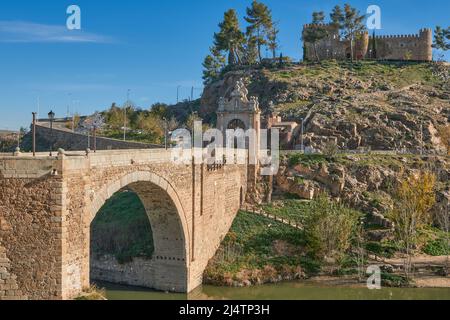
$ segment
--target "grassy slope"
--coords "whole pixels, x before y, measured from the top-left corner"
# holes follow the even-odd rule
[[[233,285],[233,281],[242,284],[245,279],[254,284],[274,281],[296,277],[303,272],[310,274],[316,273],[319,269],[319,264],[304,254],[304,237],[302,232],[269,219],[241,211],[237,216],[229,233],[222,244],[217,254],[210,262],[205,272],[205,281],[210,284],[225,285]]]
[[[395,110],[391,103],[380,96],[374,96],[373,92],[383,92],[383,88],[400,89],[415,84],[426,84],[427,86],[439,88],[443,81],[434,75],[432,65],[425,63],[391,62],[376,62],[364,61],[353,64],[347,62],[325,61],[319,64],[312,64],[304,63],[277,70],[265,70],[261,71],[267,83],[268,88],[274,84],[281,88],[289,88],[288,93],[289,98],[284,102],[276,103],[277,109],[282,115],[303,117],[315,103],[315,98],[336,95],[321,92],[323,87],[346,88],[348,95],[354,97],[371,92],[373,103],[377,104],[379,108],[389,111]],[[347,105],[346,113],[341,116],[349,121],[356,121],[361,115],[355,110]],[[355,81],[369,86],[365,89],[346,86]],[[276,97],[267,97],[261,100],[276,100]],[[341,99],[337,104],[346,104],[346,101]],[[265,92],[263,96],[269,93]]]
[[[396,88],[399,88],[416,83],[425,82],[431,85],[438,83],[439,81],[433,74],[433,72],[429,64],[421,63],[393,62],[376,62],[364,61],[358,62],[353,65],[347,62],[325,61],[319,64],[302,64],[284,70],[272,71],[268,73],[271,79],[289,82],[294,82],[298,80],[304,80],[308,81],[317,80],[322,80],[328,82],[332,82],[341,79],[343,74],[347,74],[359,80],[365,81],[370,78],[375,77],[380,82],[384,82],[392,85]]]

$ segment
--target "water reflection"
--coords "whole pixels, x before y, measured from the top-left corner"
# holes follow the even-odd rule
[[[316,283],[294,282],[286,282],[277,284],[243,288],[236,288],[205,286],[196,290],[189,295],[158,292],[146,289],[105,283],[97,283],[98,286],[106,289],[106,295],[109,300],[450,300],[450,288],[437,289],[429,288],[385,288],[381,290],[368,290],[367,288],[358,286],[347,286],[333,287],[321,285]]]

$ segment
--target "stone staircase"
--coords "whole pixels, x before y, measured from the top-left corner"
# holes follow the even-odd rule
[[[247,205],[243,205],[241,208],[241,212],[242,211],[254,214],[274,221],[275,222],[281,223],[285,225],[298,230],[303,231],[303,226],[300,224],[278,216],[277,215],[265,212],[263,209],[252,206]]]

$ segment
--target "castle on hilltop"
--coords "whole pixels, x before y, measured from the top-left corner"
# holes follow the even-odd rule
[[[354,44],[354,58],[358,60],[366,59],[387,60],[432,61],[432,29],[421,29],[418,34],[410,35],[369,36],[368,32],[360,33]],[[303,35],[310,29],[319,27],[324,28],[327,32],[326,38],[317,42],[315,47],[313,43],[304,43],[304,59],[311,61],[318,59],[323,60],[335,59],[340,60],[351,59],[351,52],[350,41],[341,38],[338,27],[332,24],[308,24],[303,26]]]

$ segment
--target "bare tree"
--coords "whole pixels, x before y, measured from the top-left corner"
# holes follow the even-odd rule
[[[359,281],[363,281],[364,278],[366,274],[365,266],[366,256],[366,251],[364,245],[366,241],[366,238],[364,225],[364,221],[365,220],[361,219],[359,224],[356,229],[355,236],[355,240],[356,260],[357,264]]]
[[[94,115],[86,119],[85,120],[82,125],[86,130],[87,128],[88,136],[88,145],[90,140],[90,139],[89,135],[91,131],[93,132],[94,148],[94,152],[96,152],[96,145],[97,131],[101,129],[105,124],[105,120],[102,114],[97,112]]]
[[[404,269],[405,275],[409,280],[412,267],[412,259],[413,251],[417,244],[418,240],[418,231],[428,223],[431,217],[430,212],[435,203],[435,185],[436,179],[435,175],[427,171],[415,175],[413,174],[402,180],[397,189],[394,196],[395,202],[395,206],[390,215],[395,227],[396,235],[403,247],[406,257],[404,263]]]

